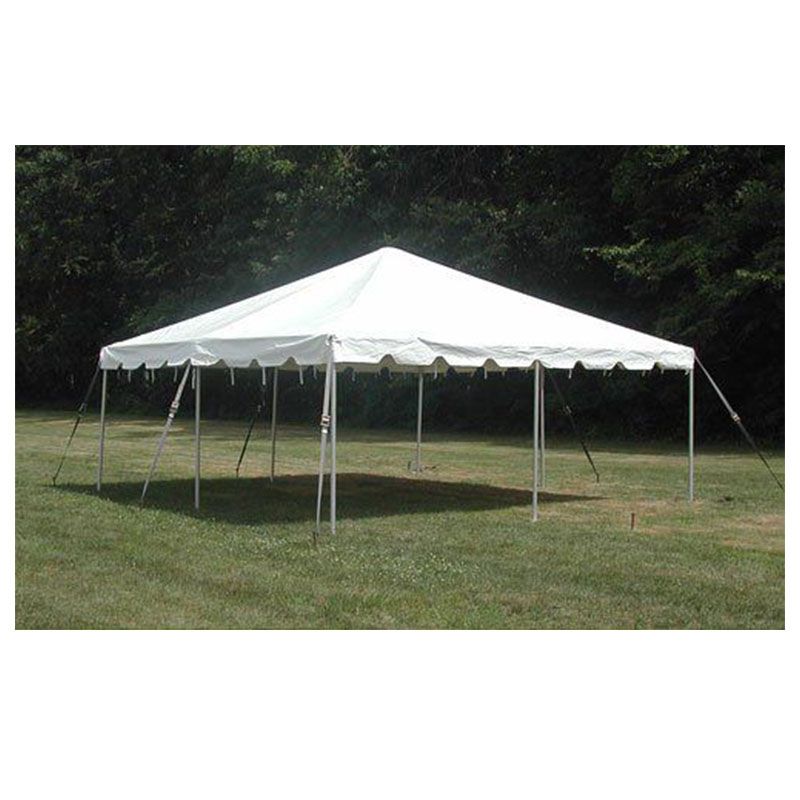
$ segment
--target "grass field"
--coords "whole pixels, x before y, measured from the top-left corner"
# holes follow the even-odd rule
[[[107,435],[105,487],[99,497],[94,490],[97,418],[91,417],[80,427],[57,488],[50,481],[72,421],[68,414],[19,411],[16,422],[16,624],[18,628],[782,628],[784,624],[784,497],[748,450],[697,451],[697,500],[691,508],[685,501],[686,461],[683,450],[661,447],[595,446],[594,453],[603,481],[597,485],[575,441],[550,442],[540,522],[530,523],[530,447],[528,439],[432,434],[423,447],[426,470],[420,478],[407,472],[414,451],[413,434],[339,429],[338,534],[311,545],[319,432],[312,426],[279,430],[276,483],[266,481],[268,451],[264,429],[257,430],[238,480],[234,471],[244,434],[244,423],[203,423],[202,511],[192,512],[193,439],[190,418],[176,420],[144,509],[137,502],[161,426],[161,420],[111,417]],[[783,454],[771,454],[776,469],[783,474]]]

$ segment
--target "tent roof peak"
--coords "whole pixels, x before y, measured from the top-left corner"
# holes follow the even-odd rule
[[[528,295],[393,246],[384,246],[345,262],[240,301],[104,348],[100,357],[103,368],[174,365],[190,361],[196,365],[265,366],[325,364],[332,346],[336,363],[373,367],[390,359],[399,367],[428,367],[438,362],[465,369],[492,364],[500,368],[528,368],[537,361],[550,368],[571,368],[579,363],[590,369],[609,369],[619,364],[630,369],[649,369],[656,365],[669,369],[691,369],[694,355],[691,349]]]

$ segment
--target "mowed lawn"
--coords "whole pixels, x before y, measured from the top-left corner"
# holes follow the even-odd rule
[[[57,487],[50,480],[73,419],[68,413],[18,412],[16,422],[16,624],[18,628],[778,628],[784,627],[784,497],[755,457],[745,449],[697,450],[697,502],[686,504],[686,451],[673,446],[596,446],[593,451],[603,481],[597,485],[577,442],[565,439],[549,444],[540,522],[530,523],[530,441],[524,438],[430,434],[424,443],[425,474],[417,478],[407,470],[414,453],[413,433],[353,430],[340,424],[338,449],[339,481],[337,534],[312,543],[319,433],[313,425],[279,429],[276,483],[267,481],[268,447],[263,424],[255,433],[238,480],[234,470],[245,432],[245,423],[203,423],[202,511],[193,512],[193,447],[191,411],[183,410],[177,419],[143,509],[137,502],[163,420],[110,416],[106,450],[106,483],[99,497],[94,490],[98,424],[91,415],[79,429]],[[771,454],[775,468],[783,474],[783,454]]]

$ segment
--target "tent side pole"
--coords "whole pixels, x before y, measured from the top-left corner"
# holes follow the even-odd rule
[[[540,389],[541,393],[540,400],[540,435],[541,439],[540,446],[540,477],[539,484],[540,488],[544,488],[545,482],[545,454],[546,450],[545,439],[545,381],[544,368],[542,368],[542,374],[540,382]]]
[[[330,421],[329,413],[330,405],[331,373],[331,359],[329,355],[328,365],[326,372],[323,396],[322,412],[320,422],[321,431],[319,469],[316,508],[316,516],[315,539],[319,536],[321,524],[321,511],[327,440]]]
[[[539,473],[539,445],[540,423],[540,387],[541,379],[540,374],[541,370],[538,360],[534,366],[534,401],[533,424],[533,454],[532,465],[533,469],[532,484],[532,521],[538,521],[538,495]]]
[[[422,472],[421,459],[422,416],[424,383],[424,373],[420,370],[418,378],[417,429],[415,470],[418,474]]]
[[[277,416],[278,382],[279,368],[275,367],[273,373],[273,387],[272,400],[271,423],[271,456],[270,481],[274,483],[275,471],[276,445],[277,423]]]
[[[330,515],[331,535],[335,534],[336,530],[336,499],[337,485],[336,481],[337,477],[336,451],[337,429],[337,374],[335,364],[331,372],[331,456],[330,479]]]
[[[102,370],[101,393],[100,420],[99,445],[97,476],[96,489],[100,492],[102,484],[104,465],[104,458],[105,436],[106,428],[105,421],[106,405],[107,383],[108,370]]]
[[[200,483],[201,461],[201,441],[200,430],[201,408],[201,368],[196,365],[195,369],[195,466],[194,489],[194,506],[195,510],[199,510],[200,506]]]
[[[694,369],[692,368],[688,374],[688,390],[689,398],[688,421],[688,499],[690,503],[694,501],[694,485],[695,481],[694,468]]]

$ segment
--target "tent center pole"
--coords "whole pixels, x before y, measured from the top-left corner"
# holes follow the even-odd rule
[[[104,464],[105,431],[106,429],[105,422],[107,384],[107,370],[102,370],[101,393],[100,418],[99,445],[99,449],[97,475],[96,487],[98,492],[100,492],[102,484]]]
[[[201,461],[201,441],[200,430],[201,408],[201,368],[197,365],[195,368],[195,466],[194,489],[194,504],[195,510],[199,510],[200,506],[200,483]]]
[[[423,393],[424,389],[424,374],[421,370],[418,377],[417,429],[415,470],[418,475],[422,472],[421,460],[421,448],[422,426]]]
[[[331,449],[330,486],[330,515],[331,535],[335,534],[336,530],[336,498],[337,486],[336,482],[337,476],[336,451],[337,431],[337,372],[334,364],[331,374]]]
[[[534,401],[533,424],[533,454],[532,465],[533,469],[532,484],[532,521],[538,521],[538,499],[539,477],[539,446],[540,424],[540,396],[541,372],[540,363],[537,361],[534,366]]]
[[[271,455],[270,482],[274,482],[275,472],[276,445],[277,423],[278,378],[279,374],[279,368],[275,367],[273,373],[273,388],[272,399],[271,422]]]
[[[690,503],[694,501],[694,410],[694,369],[692,368],[688,374],[688,392],[689,396],[688,405],[689,405],[688,412],[688,500]]]

